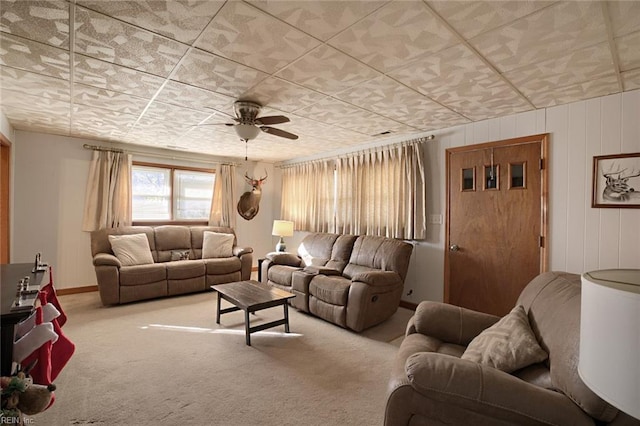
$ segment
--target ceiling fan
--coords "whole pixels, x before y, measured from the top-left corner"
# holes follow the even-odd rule
[[[234,123],[224,123],[228,126],[233,126],[240,139],[245,142],[256,138],[261,131],[269,134],[294,140],[298,139],[297,135],[269,126],[275,124],[279,124],[289,122],[289,118],[281,115],[273,116],[257,117],[262,107],[260,104],[249,101],[236,101],[234,104],[235,119],[233,117]]]

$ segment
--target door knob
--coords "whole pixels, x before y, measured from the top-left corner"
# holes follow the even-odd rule
[[[449,249],[451,250],[449,251],[455,252],[459,251],[459,246],[455,244],[454,244],[452,245],[451,245]]]

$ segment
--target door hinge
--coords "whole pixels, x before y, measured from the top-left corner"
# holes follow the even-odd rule
[[[544,238],[543,236],[539,236],[539,247],[544,248]]]
[[[544,168],[544,159],[541,158],[539,161],[539,166],[540,170],[544,170],[545,166]]]

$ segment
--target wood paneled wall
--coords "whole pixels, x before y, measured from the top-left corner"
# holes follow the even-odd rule
[[[549,269],[580,273],[596,269],[619,268],[640,268],[640,209],[596,209],[591,207],[592,163],[594,155],[640,152],[640,90],[573,103],[436,131],[436,139],[427,145],[425,162],[430,183],[428,193],[428,213],[435,218],[445,213],[445,186],[444,153],[447,148],[550,132],[549,165],[550,169],[549,244]],[[427,241],[416,243],[403,299],[417,304],[420,300],[443,300],[444,224],[429,223]],[[640,179],[636,178],[635,187],[640,190]]]

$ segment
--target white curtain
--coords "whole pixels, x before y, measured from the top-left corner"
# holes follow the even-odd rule
[[[426,194],[424,166],[421,142],[394,145],[365,152],[353,154],[337,160],[337,182],[336,229],[337,233],[376,235],[402,239],[424,239],[426,235]]]
[[[132,162],[131,155],[120,152],[102,151],[94,151],[89,173],[86,190],[83,225],[83,231],[93,231],[99,229],[130,225],[131,221],[131,166]]]
[[[316,161],[296,165],[283,169],[282,178],[282,188],[281,219],[293,221],[295,230],[314,232],[334,232],[334,194],[335,168],[332,161]]]
[[[209,226],[223,226],[235,228],[236,222],[235,197],[235,166],[224,164],[217,169],[214,185],[213,196],[209,221]]]

